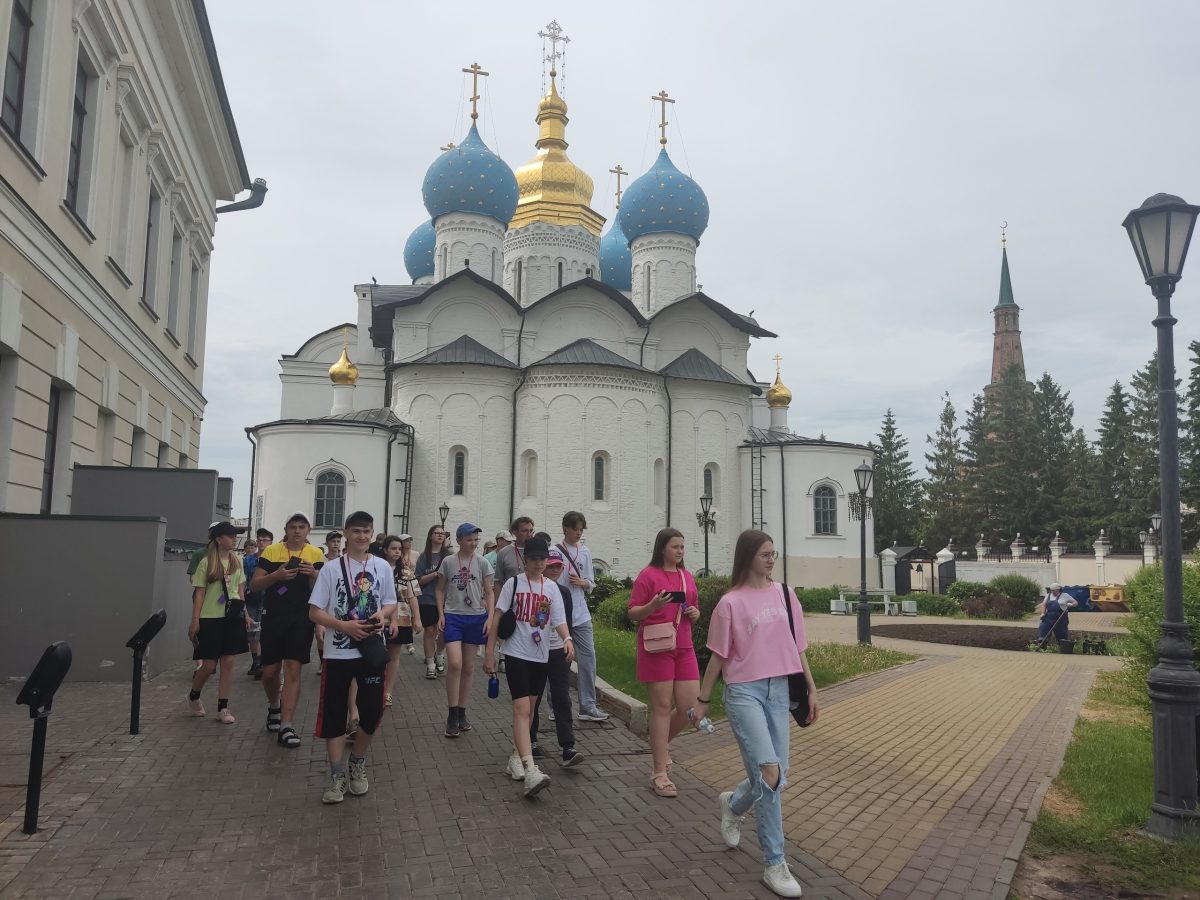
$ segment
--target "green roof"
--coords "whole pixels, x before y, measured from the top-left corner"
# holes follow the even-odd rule
[[[1006,247],[1002,251],[1002,264],[998,307],[1012,306],[1016,306],[1013,296]]]

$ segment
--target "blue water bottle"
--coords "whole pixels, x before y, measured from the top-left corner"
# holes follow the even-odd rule
[[[493,675],[489,678],[488,685],[488,697],[491,699],[497,699],[499,695],[499,681],[497,675]]]

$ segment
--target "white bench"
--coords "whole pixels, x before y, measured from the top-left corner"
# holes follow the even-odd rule
[[[867,597],[868,603],[873,606],[880,606],[885,614],[889,616],[901,614],[901,604],[887,592],[881,591],[867,591]],[[841,590],[839,597],[830,601],[830,614],[850,615],[855,613],[859,600],[857,592],[849,593]],[[904,601],[914,603],[914,615],[915,613],[915,601]]]

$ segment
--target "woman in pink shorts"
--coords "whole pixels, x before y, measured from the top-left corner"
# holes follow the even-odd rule
[[[670,779],[669,742],[688,725],[687,710],[695,706],[699,688],[699,670],[692,639],[692,626],[700,617],[695,581],[683,566],[685,543],[682,533],[672,528],[664,528],[657,533],[651,562],[636,578],[630,597],[629,618],[638,625],[637,676],[639,681],[646,684],[650,699],[650,740],[653,760],[651,786],[657,796],[673,798],[677,796],[677,789]],[[645,627],[663,623],[676,625],[675,649],[661,652],[647,652],[643,635]]]

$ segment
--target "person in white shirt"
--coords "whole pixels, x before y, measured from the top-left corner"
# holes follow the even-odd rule
[[[1057,642],[1067,640],[1069,636],[1068,610],[1077,606],[1077,601],[1068,594],[1063,593],[1063,586],[1057,582],[1050,585],[1041,604],[1042,617],[1039,626],[1039,643],[1044,646],[1052,632]]]
[[[576,647],[577,671],[577,688],[579,696],[579,719],[583,721],[604,722],[610,717],[598,707],[596,690],[597,660],[594,644],[592,620],[587,601],[588,595],[595,586],[594,566],[590,549],[582,543],[582,535],[587,526],[586,518],[579,511],[569,511],[562,518],[564,541],[557,546],[564,558],[564,566],[556,581],[572,593],[572,614],[571,631]]]

